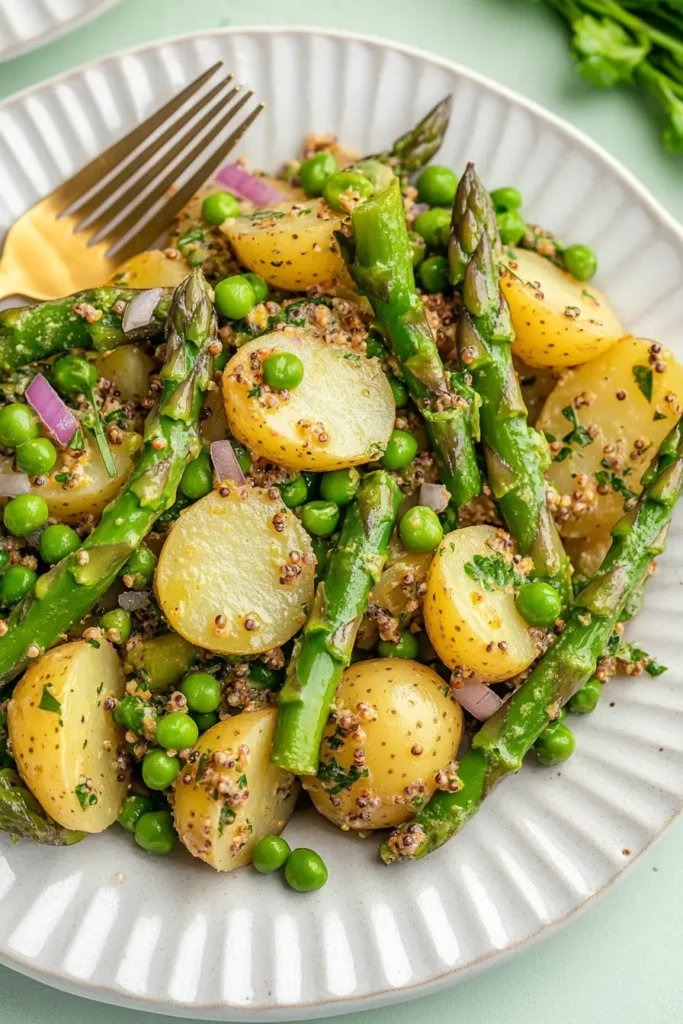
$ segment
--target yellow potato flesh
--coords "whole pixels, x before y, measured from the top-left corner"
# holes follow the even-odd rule
[[[560,533],[565,537],[578,539],[605,536],[623,513],[625,496],[620,491],[627,488],[636,494],[640,493],[640,479],[662,441],[680,415],[683,402],[683,369],[663,346],[653,357],[665,370],[657,373],[650,361],[652,341],[628,337],[598,358],[566,374],[548,398],[537,422],[537,428],[556,438],[561,450],[566,446],[573,452],[562,461],[554,461],[546,475],[562,495],[572,495],[569,518],[559,520]],[[573,428],[562,410],[572,408],[578,423],[585,428],[598,429],[591,443],[582,446],[562,441]],[[652,386],[651,401],[641,392],[634,376],[633,367],[640,367]],[[601,480],[608,493],[602,495],[598,490]],[[603,465],[605,459],[613,465]],[[584,396],[591,402],[586,406]]]
[[[277,714],[276,708],[264,708],[253,712],[244,712],[217,724],[202,735],[192,752],[186,770],[181,771],[175,784],[174,817],[179,837],[192,855],[204,861],[219,871],[229,871],[251,862],[254,847],[264,836],[280,834],[293,811],[298,787],[294,776],[270,764],[270,751]]]
[[[149,388],[149,378],[153,368],[153,362],[143,349],[135,345],[123,345],[117,348],[100,354],[95,363],[98,375],[112,381],[124,402],[133,401],[138,402],[145,397]]]
[[[334,701],[338,712],[361,713],[362,737],[344,734],[333,717],[327,724],[321,748],[320,761],[327,766],[328,780],[306,776],[302,781],[318,811],[340,826],[360,830],[391,827],[409,820],[436,790],[436,772],[447,767],[456,757],[462,733],[463,717],[461,707],[450,698],[446,684],[433,670],[414,661],[395,658],[359,662],[345,670]],[[353,782],[354,751],[360,747],[365,751],[363,771],[368,773]]]
[[[429,572],[423,608],[426,629],[433,647],[443,662],[452,669],[464,668],[473,671],[478,679],[488,683],[508,679],[529,666],[537,655],[527,624],[516,610],[514,588],[493,586],[488,591],[480,580],[471,578],[465,569],[466,564],[474,564],[474,556],[495,557],[498,551],[499,531],[489,526],[473,526],[446,534],[435,554]]]
[[[562,367],[578,365],[596,357],[613,345],[625,333],[607,298],[592,284],[578,281],[547,259],[533,252],[505,248],[503,252],[503,265],[507,269],[501,279],[501,286],[509,304],[516,337],[512,347],[514,354],[531,367]]]
[[[124,694],[124,676],[113,646],[103,640],[98,648],[83,640],[56,647],[30,666],[16,687],[8,706],[8,726],[14,754],[20,774],[45,811],[63,827],[90,833],[101,832],[114,822],[126,795],[129,772],[118,758],[125,748],[123,729],[116,725],[104,705],[108,697],[121,698]]]
[[[155,585],[159,601],[171,627],[194,645],[225,654],[255,655],[283,644],[302,628],[313,600],[315,563],[309,537],[298,519],[278,500],[273,500],[264,489],[230,486],[226,498],[214,491],[182,512],[164,544],[156,571]],[[299,574],[284,582],[283,566],[292,567],[291,552],[298,552]]]
[[[174,259],[169,257],[164,250],[150,250],[134,255],[119,266],[112,277],[111,282],[117,286],[144,289],[156,287],[165,287],[174,288],[179,284],[190,274],[192,269],[181,255],[177,254]]]
[[[353,466],[377,459],[385,449],[394,426],[395,404],[389,383],[379,361],[352,352],[345,346],[329,344],[310,332],[288,328],[253,340],[240,348],[227,365],[222,378],[225,407],[230,427],[235,436],[261,456],[289,469],[323,471]],[[268,356],[283,352],[293,353],[303,362],[305,372],[301,383],[284,397],[263,387],[262,363]]]
[[[341,220],[321,198],[294,203],[286,202],[249,217],[228,218],[221,226],[240,264],[263,277],[271,286],[297,292],[306,291],[310,288],[329,289],[341,284],[348,287],[352,284],[333,233],[341,229]]]

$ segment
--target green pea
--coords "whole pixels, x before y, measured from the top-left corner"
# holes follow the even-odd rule
[[[421,236],[429,249],[444,247],[447,243],[450,229],[451,215],[449,210],[439,207],[435,207],[418,215],[413,224],[413,230]]]
[[[312,850],[305,848],[297,848],[290,853],[285,864],[285,878],[290,887],[300,892],[310,892],[321,888],[326,882],[328,878],[328,871],[320,855]]]
[[[199,456],[187,464],[180,481],[180,491],[188,498],[194,501],[210,493],[213,488],[213,470],[208,450],[204,449]]]
[[[24,442],[17,448],[15,458],[18,468],[31,475],[46,475],[52,470],[57,460],[57,452],[53,443],[47,438],[39,437]]]
[[[28,405],[20,403],[13,403],[0,409],[0,445],[9,448],[16,448],[22,444],[40,435],[40,428],[38,420],[32,409]]]
[[[522,206],[523,200],[520,192],[515,187],[502,187],[491,192],[491,198],[495,207],[496,211],[504,211],[517,210]]]
[[[360,486],[360,474],[356,468],[334,470],[322,475],[320,486],[320,493],[322,498],[328,501],[333,502],[340,506],[348,505],[354,498]]]
[[[586,682],[570,699],[567,706],[570,712],[581,714],[590,713],[594,711],[600,699],[602,690],[602,685],[598,679],[594,677]]]
[[[377,358],[384,362],[388,358],[389,352],[380,334],[375,330],[370,330],[366,344],[366,356],[369,358]]]
[[[423,170],[417,180],[418,198],[420,202],[428,203],[431,207],[448,207],[452,206],[458,184],[458,178],[450,168],[442,165],[430,165]]]
[[[242,472],[245,476],[248,474],[251,468],[251,457],[247,449],[245,448],[237,442],[233,440],[231,443],[239,466]]]
[[[131,795],[126,798],[117,817],[118,822],[125,830],[135,833],[138,821],[142,815],[153,811],[154,807],[152,800],[147,797],[139,795]]]
[[[409,239],[412,251],[412,264],[415,269],[424,261],[426,254],[426,243],[423,237],[415,231],[411,230],[409,233]]]
[[[301,476],[304,480],[307,487],[308,499],[311,500],[319,495],[320,474],[307,471],[302,471]]]
[[[357,193],[360,199],[366,199],[375,194],[375,187],[366,176],[356,171],[338,171],[329,177],[325,183],[323,190],[324,197],[330,206],[337,212],[346,212],[342,203],[342,196],[346,194],[350,198],[353,193]]]
[[[188,707],[190,711],[202,714],[213,712],[217,709],[220,703],[221,693],[220,685],[215,677],[209,673],[201,671],[195,671],[186,676],[180,686],[180,691],[186,698]]]
[[[280,487],[280,494],[285,505],[289,508],[294,508],[303,504],[308,499],[308,490],[305,479],[300,475]]]
[[[598,265],[597,257],[593,251],[586,246],[577,244],[571,246],[564,250],[563,257],[566,269],[579,281],[586,281],[593,277],[597,271]]]
[[[33,533],[44,525],[49,515],[48,505],[43,497],[28,492],[13,498],[5,507],[3,514],[3,522],[9,533],[15,536],[26,537]]]
[[[513,246],[517,245],[525,235],[527,228],[526,222],[519,212],[513,209],[496,213],[496,218],[501,241],[504,245]]]
[[[328,179],[338,171],[338,165],[333,153],[326,151],[321,151],[303,161],[299,169],[299,179],[302,187],[308,196],[312,198],[321,196],[325,185]]]
[[[379,160],[372,158],[367,158],[358,162],[353,166],[353,170],[362,174],[370,180],[376,191],[382,191],[388,188],[395,176],[393,170],[386,164]]]
[[[36,572],[22,565],[13,565],[6,570],[0,579],[0,598],[5,605],[13,605],[19,602],[32,590],[37,578]]]
[[[89,395],[95,386],[97,379],[97,373],[95,365],[83,357],[76,355],[69,355],[57,359],[53,367],[53,378],[56,389],[64,396],[74,396],[80,394]]]
[[[226,219],[236,217],[240,215],[240,210],[239,203],[235,196],[228,192],[218,192],[206,197],[202,204],[202,217],[208,224],[215,225],[221,225]]]
[[[381,657],[390,657],[408,659],[416,659],[419,649],[419,642],[416,635],[407,630],[401,631],[398,644],[393,644],[386,641],[379,641],[377,648],[378,655]]]
[[[252,857],[252,862],[255,869],[260,873],[268,874],[278,870],[284,866],[291,852],[289,845],[285,840],[278,836],[270,835],[262,838],[255,846]]]
[[[196,723],[200,734],[202,734],[210,729],[219,721],[219,715],[215,712],[211,712],[207,713],[193,713],[192,717]]]
[[[292,390],[300,384],[304,376],[304,366],[302,360],[294,354],[289,352],[279,352],[266,358],[263,363],[263,378],[265,383],[274,390]]]
[[[256,305],[263,302],[268,298],[269,288],[267,282],[259,275],[253,272],[249,272],[242,275],[251,283],[254,290]]]
[[[142,776],[146,786],[150,789],[160,791],[165,789],[172,785],[180,771],[180,762],[177,757],[168,755],[164,749],[156,748],[145,755],[142,765]]]
[[[389,376],[389,382],[397,409],[405,406],[408,400],[408,392],[404,383],[398,378],[393,376]]]
[[[55,524],[49,526],[42,532],[39,542],[39,550],[41,558],[49,565],[53,565],[79,548],[81,542],[75,531],[66,524]]]
[[[301,520],[306,530],[313,535],[321,537],[328,537],[334,533],[339,522],[340,514],[338,505],[334,502],[322,500],[315,500],[301,506]]]
[[[176,711],[165,715],[158,721],[156,731],[156,739],[159,745],[166,750],[184,750],[191,747],[196,743],[198,736],[198,726],[189,715],[183,712]]]
[[[394,429],[392,433],[385,452],[380,461],[384,468],[396,471],[407,467],[418,453],[418,443],[414,436],[403,430]]]
[[[162,810],[145,813],[138,819],[135,831],[135,839],[137,844],[148,853],[163,855],[170,853],[174,846],[177,838],[173,823],[173,817],[171,811]]]
[[[534,749],[540,763],[546,766],[553,766],[561,763],[570,757],[575,748],[575,740],[574,735],[570,729],[560,721],[556,721],[546,727],[534,745]]]
[[[254,288],[250,280],[245,275],[233,275],[222,280],[216,285],[214,294],[216,309],[222,317],[232,320],[240,320],[247,316],[256,303],[256,298]]]
[[[419,274],[421,282],[426,291],[433,293],[443,293],[447,291],[449,287],[449,263],[447,258],[442,256],[434,256],[424,261],[419,268]]]
[[[538,627],[550,627],[560,615],[562,602],[558,591],[548,583],[535,582],[522,586],[517,594],[516,603],[517,611],[530,625]]]
[[[409,552],[420,553],[426,553],[434,551],[443,538],[443,529],[435,512],[431,509],[424,506],[416,506],[405,513],[399,524],[399,535],[403,544]]]
[[[140,544],[138,548],[132,553],[118,575],[122,577],[127,576],[132,578],[132,589],[141,590],[150,585],[153,579],[157,563],[157,557],[146,544]]]
[[[257,661],[250,664],[248,680],[251,685],[259,688],[265,690],[277,691],[281,689],[284,681],[284,672],[268,668],[263,662]]]
[[[132,632],[132,618],[130,613],[122,608],[115,608],[104,614],[99,620],[99,626],[106,632],[111,631],[119,637],[114,642],[121,644],[125,644],[128,640]]]

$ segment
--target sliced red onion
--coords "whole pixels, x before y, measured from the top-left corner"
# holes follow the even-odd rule
[[[459,704],[479,721],[484,721],[491,717],[503,704],[502,699],[484,683],[478,681],[466,680],[458,687],[452,687],[451,692]]]
[[[406,513],[419,504],[419,490],[415,490],[404,497],[399,507],[398,514],[398,520],[400,520]]]
[[[450,493],[442,484],[427,483],[423,483],[420,488],[419,493],[419,504],[428,508],[439,514],[445,511],[450,501]]]
[[[118,605],[123,609],[132,612],[138,610],[146,605],[149,601],[151,594],[149,591],[127,591],[119,595],[118,600]]]
[[[0,496],[5,497],[15,497],[22,494],[29,493],[31,489],[30,481],[28,475],[24,473],[15,473],[10,471],[6,473],[0,473]]]
[[[127,304],[123,315],[122,326],[124,333],[146,326],[152,321],[154,312],[164,292],[161,288],[153,288],[138,292]]]
[[[429,204],[421,202],[420,203],[416,203],[411,207],[410,213],[416,217],[425,212],[429,209]]]
[[[238,164],[228,164],[219,170],[216,176],[216,180],[234,194],[253,203],[257,206],[264,207],[275,205],[283,201],[284,195],[257,176],[250,173]]]
[[[26,390],[25,395],[28,402],[60,446],[67,447],[79,426],[77,419],[73,413],[65,404],[52,386],[43,375],[39,373],[33,379]]]
[[[210,453],[216,477],[220,481],[228,480],[238,485],[244,484],[245,477],[240,467],[230,440],[221,440],[212,443],[210,447]]]

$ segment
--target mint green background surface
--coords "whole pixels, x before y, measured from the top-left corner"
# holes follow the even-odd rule
[[[353,29],[410,43],[467,65],[531,97],[591,135],[636,174],[669,211],[683,222],[683,158],[668,157],[661,149],[654,121],[644,104],[626,90],[601,94],[583,84],[573,72],[563,28],[547,10],[515,0],[322,0],[253,0],[241,5],[232,0],[125,0],[98,20],[43,49],[0,65],[0,98],[104,54],[177,33],[240,24],[311,24]],[[530,1021],[551,1024],[682,1024],[683,1012],[683,821],[679,821],[653,851],[645,855],[622,884],[591,910],[542,943],[471,980],[419,1001],[355,1016],[352,1024],[526,1024]],[[7,1024],[161,1024],[169,1019],[105,1006],[66,996],[0,967],[0,1023]]]

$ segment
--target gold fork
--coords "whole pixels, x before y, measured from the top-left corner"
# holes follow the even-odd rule
[[[0,298],[17,294],[45,301],[105,283],[124,260],[157,242],[177,214],[241,138],[265,106],[259,103],[202,163],[183,186],[171,193],[172,184],[198,160],[254,94],[251,89],[232,102],[243,87],[233,84],[233,75],[222,76],[177,118],[173,116],[223,68],[220,60],[140,125],[23,214],[9,229],[0,261]],[[148,142],[151,135],[173,119],[159,136]],[[172,142],[168,151],[159,156],[159,149]]]

